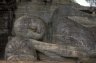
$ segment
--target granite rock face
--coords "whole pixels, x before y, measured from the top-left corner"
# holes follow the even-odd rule
[[[39,17],[29,16],[23,16],[21,17],[15,21],[14,25],[14,29],[13,29],[16,35],[16,36],[20,36],[28,38],[37,39],[37,40],[42,39],[43,35],[44,36],[46,28],[46,26],[42,19],[38,18]]]
[[[18,60],[18,56],[19,54],[20,57],[19,58],[23,58],[22,59],[27,57],[32,59],[36,58],[37,60],[37,56],[38,54],[41,59],[43,54],[45,59],[46,55],[49,59],[54,60],[64,60],[64,58],[69,57],[74,57],[78,58],[85,57],[89,57],[95,50],[96,45],[95,40],[93,36],[89,30],[85,27],[78,23],[68,18],[68,16],[84,16],[88,15],[88,14],[75,9],[73,7],[64,5],[66,6],[64,6],[60,7],[55,10],[52,17],[51,21],[48,25],[48,27],[46,30],[46,26],[42,19],[35,17],[24,16],[19,18],[14,24],[14,29],[13,29],[15,33],[15,38],[13,37],[8,43],[5,51],[5,55],[7,59],[11,57],[12,55],[14,58],[16,57]],[[45,35],[49,36],[45,38],[47,39],[44,43],[42,39],[43,39]],[[18,52],[18,54],[17,53],[14,53],[14,50],[17,50]],[[28,53],[31,56],[30,58],[28,55]],[[46,32],[47,29],[47,34],[45,34]],[[39,51],[39,53],[35,52],[38,51]],[[22,50],[18,50],[18,49],[22,49]],[[23,55],[25,56],[22,57],[22,55]],[[19,51],[20,52],[20,56],[19,53]],[[26,45],[29,44],[28,46]],[[30,48],[31,46],[31,50]],[[15,57],[13,56],[15,55]],[[47,42],[49,43],[46,43]],[[16,46],[17,45],[19,46]],[[22,52],[23,51],[23,54]]]
[[[50,25],[50,29],[51,28],[49,32],[50,32],[50,38],[51,36],[50,41],[57,44],[61,44],[61,46],[68,46],[72,47],[71,46],[76,48],[78,51],[79,52],[83,51],[85,56],[87,55],[91,56],[90,55],[93,50],[95,50],[96,45],[95,40],[91,32],[88,31],[88,29],[78,23],[75,22],[68,18],[68,16],[74,16],[72,15],[78,16],[83,15],[81,16],[87,15],[89,15],[73,8],[70,6],[63,6],[61,7],[57,9],[56,9],[54,13],[51,21],[52,21]],[[83,54],[82,52],[81,54]],[[69,56],[70,58],[70,55]]]
[[[10,60],[36,60],[37,59],[36,52],[36,51],[32,45],[32,43],[30,43],[30,41],[28,39],[19,37],[13,37],[12,40],[9,41],[6,47],[5,52],[5,59]]]
[[[15,37],[12,37],[9,41],[6,47],[5,52],[5,59],[10,60],[36,60],[37,58],[37,57],[36,54],[37,56],[36,50],[32,44],[29,39],[40,40],[42,40],[44,35],[45,35],[45,29],[46,31],[45,27],[46,27],[42,19],[38,18],[39,17],[29,16],[23,16],[21,17],[15,21],[13,30],[15,34],[14,33]]]

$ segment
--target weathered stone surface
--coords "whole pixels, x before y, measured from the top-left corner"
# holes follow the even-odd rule
[[[84,26],[88,28],[95,27],[96,27],[96,17],[95,19],[96,16],[95,16],[89,15],[91,16],[84,16],[86,17],[78,16],[68,16],[68,18],[78,23],[79,23]]]
[[[53,57],[55,59],[58,58],[58,60],[64,59],[65,56],[66,54],[66,57],[69,57],[70,56],[70,57],[78,57],[79,55],[83,55],[83,54],[79,54],[80,52],[78,52],[78,50],[75,47],[72,46],[63,46],[59,44],[47,43],[46,42],[42,42],[42,41],[36,41],[37,40],[29,39],[32,43],[34,46],[38,51],[42,52],[44,54],[47,55],[47,54],[50,54],[49,57]],[[62,58],[60,59],[60,58]],[[68,49],[67,49],[68,48]],[[83,52],[82,52],[83,53]],[[52,54],[53,54],[53,55]],[[51,55],[52,55],[52,56]],[[61,57],[62,56],[62,57]]]
[[[45,33],[46,28],[45,30],[46,26],[43,20],[35,16],[23,16],[21,17],[15,21],[14,25],[14,29],[13,29],[16,35],[16,36],[20,36],[28,38],[38,39],[42,39]]]
[[[16,34],[16,36],[19,36],[20,38],[14,39],[15,38],[11,39],[14,41],[9,41],[10,44],[6,47],[7,48],[6,51],[9,49],[10,53],[14,48],[13,47],[10,51],[9,45],[11,44],[14,45],[18,42],[19,46],[23,46],[23,41],[25,45],[26,43],[25,37],[26,39],[27,37],[29,43],[27,43],[31,45],[29,46],[33,48],[32,49],[30,52],[30,49],[26,46],[24,50],[23,49],[18,52],[20,52],[28,50],[24,55],[23,58],[26,58],[26,54],[29,53],[35,53],[33,52],[34,48],[44,55],[51,59],[52,60],[62,60],[66,57],[81,57],[90,56],[93,50],[94,52],[95,48],[95,41],[93,36],[88,30],[88,29],[77,23],[69,19],[68,16],[77,15],[77,16],[82,15],[80,16],[88,15],[87,13],[83,14],[84,13],[80,11],[80,14],[78,10],[74,9],[69,6],[63,6],[65,7],[61,7],[56,10],[55,11],[53,15],[52,19],[51,21],[53,22],[49,23],[49,25],[50,29],[48,29],[49,31],[47,40],[53,43],[45,43],[42,41],[36,41],[39,39],[43,38],[43,37],[45,33],[45,26],[41,19],[38,19],[34,17],[28,18],[30,17],[25,16],[21,17],[16,21],[14,26],[14,30]],[[6,58],[8,54],[9,57],[9,55],[10,54],[6,52]],[[31,59],[34,59],[34,54],[33,54]],[[19,40],[21,37],[24,39],[20,40]],[[12,56],[13,54],[12,52],[10,55]],[[21,45],[19,43],[20,42],[22,42]],[[17,50],[18,48],[14,46]],[[28,39],[31,38],[31,41]],[[16,55],[17,59],[19,58]],[[21,52],[21,54],[19,56],[23,54]],[[32,19],[32,20],[29,19],[33,18]],[[42,58],[41,56],[40,58]],[[78,14],[75,14],[76,13]],[[56,44],[53,44],[54,43]],[[26,49],[27,48],[29,49]],[[40,54],[39,55],[40,57]],[[28,57],[29,59],[29,56]]]
[[[68,20],[68,16],[70,16],[74,15],[78,16],[83,15],[81,16],[87,15],[89,14],[84,13],[73,8],[69,6],[63,6],[61,7],[57,9],[56,9],[54,13],[51,21],[53,22],[51,24],[53,25],[50,25],[50,29],[51,27],[50,32],[51,42],[57,43],[62,45],[63,46],[68,46],[72,47],[70,46],[77,47],[75,48],[79,51],[78,52],[82,51],[86,53],[84,53],[85,55],[83,56],[89,55],[90,57],[91,52],[96,49],[95,48],[96,45],[95,40],[93,36],[88,30],[88,29],[77,23],[69,19]],[[82,52],[81,54],[83,54]],[[70,55],[69,56],[70,58]]]
[[[37,59],[36,52],[36,51],[33,46],[31,42],[30,44],[30,41],[28,39],[24,38],[17,37],[13,37],[8,43],[5,50],[5,59],[8,60],[36,60]]]
[[[13,37],[8,43],[6,47],[5,54],[5,58],[8,60],[37,60],[37,57],[41,59],[39,60],[46,60],[44,59],[49,60],[54,61],[52,60],[59,61],[63,61],[66,59],[64,58],[66,54],[66,58],[68,54],[69,55],[71,56],[69,57],[76,57],[81,54],[78,54],[80,53],[74,50],[77,50],[73,47],[67,46],[62,47],[61,45],[57,44],[48,43],[40,41],[35,40],[33,39],[29,39],[18,37]],[[40,52],[40,53],[37,53],[36,50]],[[70,49],[66,49],[66,47],[68,48]],[[40,54],[41,52],[43,54]],[[38,54],[39,56],[36,55]]]
[[[91,16],[80,17],[82,16],[68,16],[68,18],[84,26],[88,28],[94,36],[95,39],[96,37],[96,17],[95,19],[96,16],[95,16],[89,15]]]
[[[21,17],[15,21],[13,30],[15,34],[15,37],[12,37],[11,41],[10,39],[6,47],[5,52],[5,56],[7,60],[32,60],[36,59],[35,56],[38,57],[35,55],[37,55],[35,50],[32,44],[33,43],[30,43],[29,39],[40,40],[42,40],[45,34],[46,29],[44,28],[46,28],[45,24],[42,19],[38,18],[40,17],[31,16],[25,15],[27,16],[23,16]]]
[[[36,61],[0,61],[0,63],[75,63],[75,61],[73,60],[67,60],[63,62],[57,61],[38,61],[40,62]]]

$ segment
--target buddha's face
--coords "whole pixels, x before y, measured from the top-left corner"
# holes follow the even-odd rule
[[[17,20],[14,25],[14,28],[16,35],[26,37],[27,38],[40,39],[42,38],[45,32],[45,26],[44,22],[40,19],[36,17],[20,17],[20,20]]]

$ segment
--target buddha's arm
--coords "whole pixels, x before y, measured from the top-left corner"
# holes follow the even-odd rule
[[[64,45],[59,45],[59,44],[46,43],[46,42],[37,41],[37,40],[30,39],[30,40],[36,49],[39,50],[40,52],[45,52],[45,51],[53,52],[59,55],[61,55],[61,56],[67,56],[68,55],[69,56],[69,54],[70,54],[70,56],[72,56],[72,57],[77,57],[78,56],[77,51],[75,47],[72,47],[72,46],[64,46]],[[71,53],[71,54],[70,53]]]

